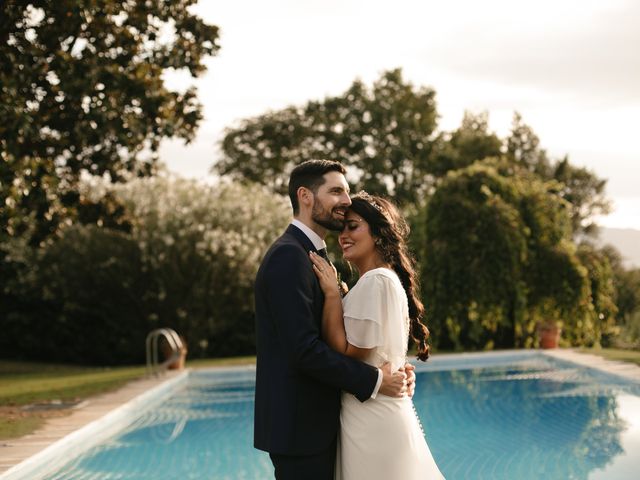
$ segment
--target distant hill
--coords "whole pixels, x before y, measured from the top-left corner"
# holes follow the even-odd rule
[[[640,268],[640,230],[630,229],[606,228],[602,227],[600,230],[600,237],[599,241],[601,245],[608,244],[613,246],[622,254],[624,261],[624,265],[627,267]]]

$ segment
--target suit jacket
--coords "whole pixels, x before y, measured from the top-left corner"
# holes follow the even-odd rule
[[[378,378],[378,369],[335,352],[320,337],[324,297],[308,255],[308,251],[315,251],[313,244],[300,229],[291,224],[286,231],[268,250],[258,271],[255,284],[256,331],[257,355],[254,430],[254,447],[271,453],[289,455],[308,455],[325,450],[335,438],[339,424],[340,395],[342,390],[352,393],[361,401],[370,398]]]

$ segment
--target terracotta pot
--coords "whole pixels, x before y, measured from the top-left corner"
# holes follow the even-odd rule
[[[561,327],[554,324],[544,324],[539,326],[537,330],[538,334],[540,348],[547,349],[558,348],[560,338],[562,330]]]

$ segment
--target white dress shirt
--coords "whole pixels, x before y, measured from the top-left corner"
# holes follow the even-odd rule
[[[327,247],[325,241],[315,232],[309,227],[305,224],[297,219],[293,219],[291,223],[293,225],[300,229],[309,239],[313,244],[317,251]]]

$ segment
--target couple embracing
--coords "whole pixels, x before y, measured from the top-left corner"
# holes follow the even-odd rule
[[[419,359],[426,360],[428,331],[420,320],[424,309],[417,295],[415,272],[406,246],[407,226],[395,206],[385,199],[362,192],[350,198],[343,165],[334,161],[315,160],[301,163],[291,173],[289,187],[294,219],[285,232],[268,250],[257,274],[255,286],[257,341],[254,447],[269,452],[277,480],[332,480],[443,479],[431,455],[412,403],[415,375],[406,357],[409,334],[416,340]],[[327,258],[324,238],[329,231],[337,231],[344,258],[358,270],[360,280],[344,297],[333,267]]]

